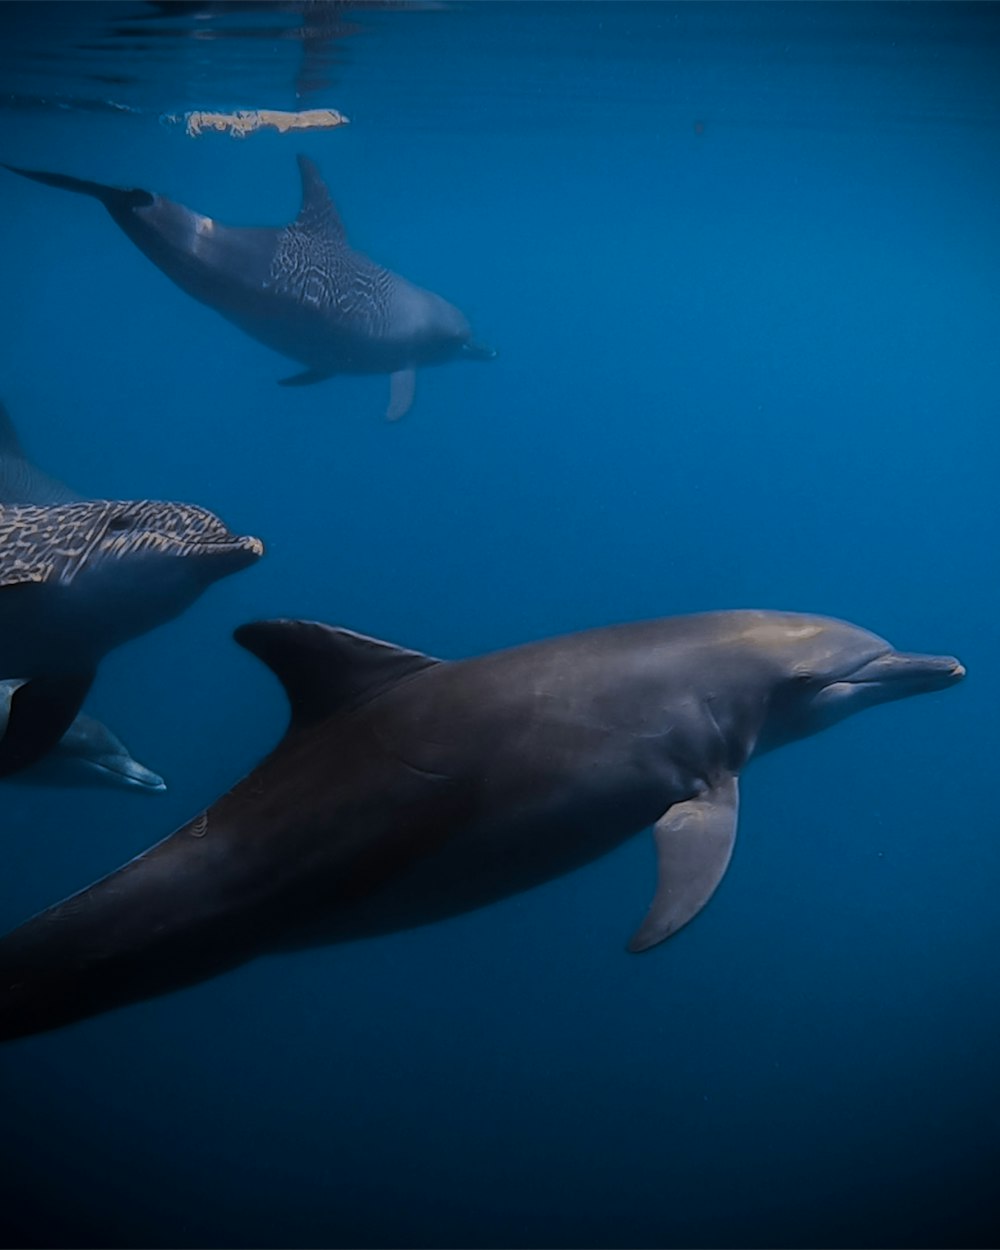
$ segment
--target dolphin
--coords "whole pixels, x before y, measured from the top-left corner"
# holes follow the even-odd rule
[[[177,616],[213,582],[252,564],[264,551],[259,539],[234,534],[211,512],[193,505],[169,502],[93,500],[48,506],[0,505],[0,672],[21,680],[12,693],[6,729],[0,743],[0,778],[30,766],[58,744],[78,714],[100,659],[111,649]]]
[[[653,902],[628,947],[643,952],[676,932],[705,907],[727,869],[736,836],[739,776],[751,757],[827,728],[862,708],[953,685],[965,672],[952,657],[900,653],[868,631],[830,618],[771,611],[727,611],[598,629],[451,663],[338,628],[304,621],[263,621],[237,629],[236,639],[271,668],[288,691],[292,719],[283,740],[245,779],[169,837],[102,880],[38,915],[0,940],[0,1039],[17,1038],[206,979],[263,954],[372,936],[441,920],[536,886],[597,858],[652,824],[660,864]]]
[[[167,790],[163,778],[134,759],[124,745],[102,722],[80,712],[53,749],[42,759],[26,770],[16,773],[10,780],[59,786],[72,785],[109,785],[145,793],[158,793]],[[19,680],[0,681],[0,740],[4,734],[14,693],[24,683]]]
[[[460,358],[491,359],[495,351],[474,341],[467,318],[445,299],[380,266],[348,245],[345,228],[316,165],[301,154],[302,206],[296,220],[280,228],[227,226],[157,194],[139,189],[124,189],[59,174],[5,165],[8,170],[42,183],[93,196],[103,203],[116,223],[146,256],[186,293],[217,311],[258,341],[307,367],[305,371],[283,380],[283,385],[305,385],[340,374],[390,374],[390,400],[386,415],[394,421],[407,413],[414,398],[416,368]]]
[[[121,786],[145,793],[158,793],[167,789],[163,779],[132,757],[122,742],[100,721],[81,713],[47,756],[24,773],[15,773],[13,778],[51,785],[89,785],[94,783]],[[0,504],[57,504],[82,501],[83,497],[61,482],[40,470],[27,456],[5,405],[0,402]],[[0,741],[5,734],[13,695],[25,682],[18,680],[0,680]]]
[[[61,482],[44,473],[28,459],[5,405],[0,402],[0,504],[60,504],[80,501],[83,497]]]

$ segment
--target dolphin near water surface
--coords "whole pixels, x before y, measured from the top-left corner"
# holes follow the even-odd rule
[[[350,247],[342,221],[316,165],[302,154],[298,158],[302,182],[302,206],[296,219],[283,227],[230,227],[151,191],[110,186],[65,175],[5,165],[8,170],[38,182],[98,198],[131,241],[179,287],[270,348],[307,366],[304,372],[284,380],[284,385],[303,385],[341,374],[390,374],[388,418],[400,419],[413,404],[416,368],[457,359],[490,360],[495,351],[474,341],[466,316],[438,294],[419,287]]]

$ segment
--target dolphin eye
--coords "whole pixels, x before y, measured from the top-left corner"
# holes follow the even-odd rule
[[[129,517],[123,514],[118,514],[110,519],[106,527],[107,532],[113,532],[124,531],[132,528],[132,522]]]

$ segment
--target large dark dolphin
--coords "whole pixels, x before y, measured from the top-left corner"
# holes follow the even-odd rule
[[[93,886],[40,914],[0,941],[0,1038],[15,1038],[202,980],[267,952],[368,936],[432,922],[534,886],[596,858],[652,823],[659,856],[659,880],[650,910],[629,944],[643,952],[676,931],[703,908],[727,869],[736,833],[738,777],[751,756],[816,732],[867,706],[950,686],[965,672],[954,658],[900,653],[869,632],[829,618],[738,610],[607,628],[449,664],[321,623],[275,621],[243,626],[236,638],[272,668],[287,690],[293,716],[284,740],[247,778],[177,832]]]
[[[139,249],[185,292],[217,311],[260,342],[308,367],[306,372],[284,380],[286,385],[303,385],[343,373],[390,373],[389,419],[401,418],[413,403],[416,368],[460,358],[490,359],[494,352],[474,342],[466,317],[445,299],[380,266],[349,246],[344,226],[315,164],[299,155],[303,194],[301,211],[295,220],[282,228],[229,227],[162,196],[139,189],[123,189],[54,173],[4,166],[11,171],[45,184],[95,196]]]
[[[0,505],[0,674],[23,681],[12,693],[7,727],[0,742],[0,778],[30,766],[57,745],[77,715],[102,657],[110,650],[177,616],[216,580],[251,565],[264,551],[259,539],[234,534],[213,514],[198,506],[168,502],[96,500],[46,506]]]

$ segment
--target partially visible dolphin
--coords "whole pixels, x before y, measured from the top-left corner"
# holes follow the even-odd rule
[[[49,785],[75,785],[110,784],[148,793],[162,792],[167,788],[162,778],[131,757],[123,743],[100,721],[80,713],[49,753],[24,772],[15,772],[12,779]],[[39,469],[27,456],[5,405],[0,402],[0,504],[50,505],[81,501],[83,497]],[[0,680],[0,743],[6,735],[13,696],[25,683],[23,679]]]
[[[64,484],[41,471],[26,455],[15,428],[5,406],[0,402],[0,504],[60,504],[80,501],[83,497]]]
[[[63,175],[5,165],[7,169],[39,182],[97,197],[136,246],[185,292],[212,308],[268,347],[307,366],[306,372],[284,380],[284,385],[303,385],[344,373],[390,375],[389,419],[403,417],[413,402],[416,368],[460,358],[489,359],[496,353],[474,341],[466,316],[446,300],[379,265],[349,246],[344,227],[315,163],[300,154],[298,160],[302,181],[302,207],[296,220],[281,228],[227,226],[157,194],[139,189],[124,189]]]
[[[652,906],[628,946],[644,952],[678,930],[705,906],[727,869],[736,836],[738,778],[752,756],[821,730],[865,707],[951,686],[965,674],[957,659],[900,653],[874,634],[834,619],[778,612],[732,611],[605,628],[449,664],[341,629],[300,621],[259,622],[237,630],[237,640],[269,665],[286,687],[293,715],[285,739],[249,776],[171,836],[94,885],[35,917],[0,941],[0,1039],[17,1038],[203,980],[268,952],[365,937],[441,920],[540,884],[595,859],[652,823],[660,861]]]
[[[167,790],[163,778],[134,759],[121,741],[101,722],[81,712],[51,751],[31,767],[15,774],[10,780],[54,786],[108,785],[148,793],[158,793]],[[4,737],[12,698],[17,689],[24,684],[21,680],[0,681],[0,739]]]
[[[47,506],[0,505],[0,674],[23,680],[13,692],[6,728],[0,742],[0,778],[33,765],[58,743],[77,716],[101,658],[112,649],[181,614],[210,584],[255,562],[264,551],[259,539],[232,533],[217,516],[198,506],[171,502],[92,500]]]

